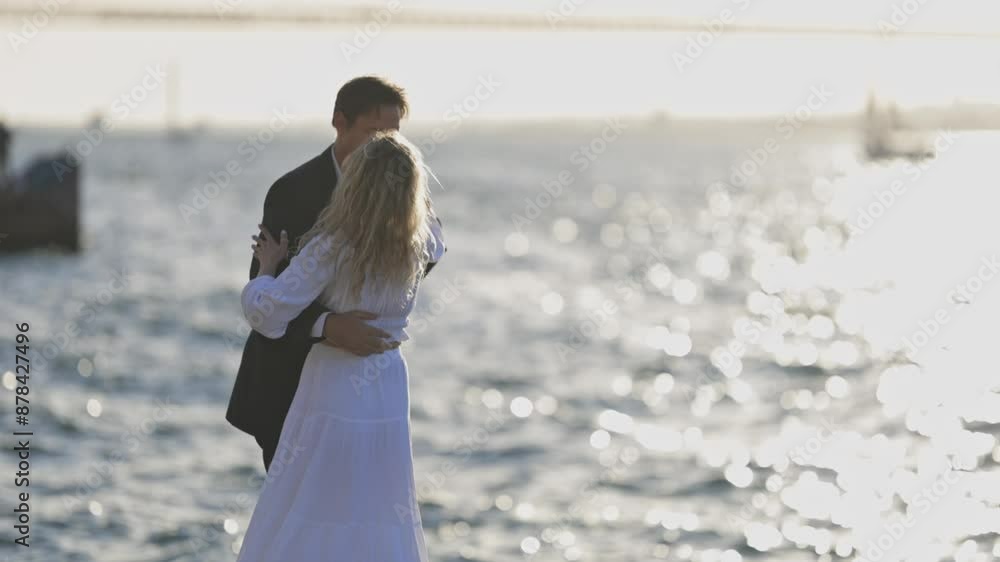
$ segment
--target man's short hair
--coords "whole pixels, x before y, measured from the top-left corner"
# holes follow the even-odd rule
[[[334,112],[342,112],[347,121],[348,126],[352,125],[357,117],[368,113],[385,105],[394,105],[400,108],[401,114],[404,118],[409,110],[405,92],[401,87],[383,78],[376,76],[361,76],[351,80],[341,87],[336,98]]]

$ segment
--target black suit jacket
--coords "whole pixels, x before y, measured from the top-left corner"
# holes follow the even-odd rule
[[[269,339],[254,331],[250,333],[246,343],[225,418],[238,429],[272,442],[276,442],[299,381],[301,370],[311,346],[322,338],[312,338],[310,332],[318,317],[328,310],[318,302],[313,302],[295,319],[290,322],[284,336],[277,339]],[[315,222],[320,212],[328,203],[337,181],[331,148],[327,148],[312,159],[284,175],[271,186],[265,198],[262,224],[275,236],[279,236],[282,229],[287,231],[290,245],[294,247],[298,240]],[[249,279],[256,278],[259,268],[259,261],[254,257],[251,262]],[[277,267],[276,276],[287,267],[289,261],[283,260]]]
[[[271,340],[252,330],[246,343],[225,418],[235,427],[256,437],[259,442],[276,444],[299,382],[302,367],[312,345],[323,339],[311,337],[312,327],[321,314],[329,310],[316,300],[288,325],[285,336]],[[272,235],[279,236],[282,229],[287,230],[290,246],[314,224],[320,212],[329,202],[337,181],[331,147],[327,147],[323,152],[280,178],[271,187],[266,195],[262,222]],[[250,280],[258,275],[259,261],[253,257],[250,268]],[[276,277],[287,267],[288,261],[284,260],[277,266]],[[435,264],[429,263],[425,271],[425,276]]]

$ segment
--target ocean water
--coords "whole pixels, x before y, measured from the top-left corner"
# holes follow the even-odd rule
[[[772,126],[594,121],[559,125],[443,125],[444,142],[432,142],[434,125],[404,126],[404,133],[421,143],[441,184],[433,192],[450,250],[423,286],[404,352],[410,365],[413,441],[421,511],[432,559],[441,561],[822,560],[991,560],[1000,555],[998,399],[996,298],[990,263],[1000,238],[992,164],[1000,144],[996,133],[961,132],[933,162],[872,164],[858,160],[858,140],[851,131],[803,130],[786,139]],[[14,370],[14,323],[29,322],[34,366],[31,382],[31,549],[14,549],[10,510],[0,528],[0,559],[52,561],[234,561],[264,475],[258,447],[223,419],[246,332],[237,304],[264,195],[272,180],[327,147],[328,134],[286,131],[251,151],[243,143],[257,131],[206,131],[170,140],[159,132],[114,132],[84,156],[84,253],[72,256],[42,252],[1,259],[0,373]],[[80,130],[19,130],[13,159],[22,164],[37,151],[86,141]],[[0,490],[8,507],[15,496],[13,438],[7,433]],[[5,426],[13,431],[14,376],[3,373],[0,407]],[[777,139],[777,151],[763,150],[767,138]]]

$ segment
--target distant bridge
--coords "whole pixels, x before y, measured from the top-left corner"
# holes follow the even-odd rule
[[[364,5],[349,7],[312,8],[292,11],[272,10],[267,11],[240,9],[240,0],[215,0],[205,5],[220,7],[219,11],[165,8],[133,7],[122,8],[77,6],[71,3],[61,7],[53,19],[88,20],[115,23],[159,23],[207,26],[246,26],[285,25],[307,27],[357,26],[375,21],[374,14],[387,8],[377,5]],[[698,20],[635,16],[587,16],[569,15],[552,22],[545,12],[513,14],[438,11],[404,8],[391,15],[391,26],[396,27],[531,31],[651,32],[699,32],[708,30],[706,22]],[[759,24],[734,22],[724,25],[723,33],[750,34],[820,35],[873,37],[884,37],[883,33],[874,22],[871,28],[828,26]],[[979,38],[1000,39],[1000,31],[910,30],[904,28],[893,34],[897,37]],[[38,6],[29,4],[13,5],[8,0],[0,8],[0,18],[30,18],[41,12]]]

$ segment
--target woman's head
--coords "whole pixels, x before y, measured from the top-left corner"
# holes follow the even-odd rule
[[[337,246],[343,245],[348,252],[335,277],[335,290],[353,301],[360,298],[361,289],[366,282],[374,282],[384,289],[405,287],[412,288],[426,264],[427,256],[429,197],[423,161],[419,150],[396,130],[379,132],[347,157],[342,166],[343,175],[334,190],[329,204],[322,210],[316,223],[301,239],[300,248],[318,234],[332,234]]]

